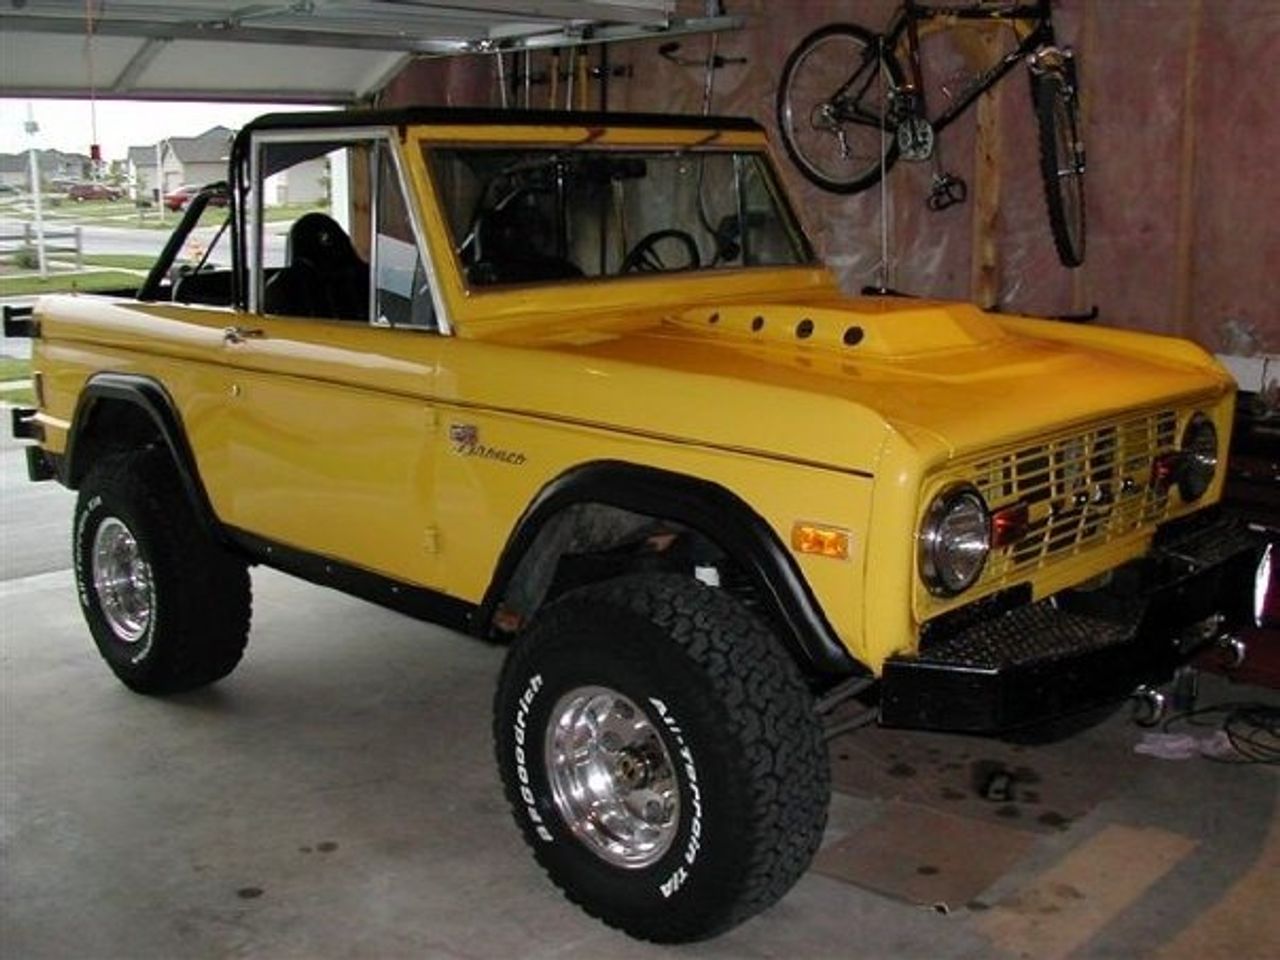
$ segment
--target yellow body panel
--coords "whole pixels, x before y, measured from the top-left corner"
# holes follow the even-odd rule
[[[976,595],[941,602],[924,591],[916,570],[916,534],[926,502],[973,454],[1014,450],[1049,432],[1083,427],[1135,409],[1208,410],[1226,437],[1234,394],[1228,377],[1208,355],[1188,344],[1155,337],[989,315],[968,306],[896,299],[846,299],[821,268],[750,269],[554,283],[477,292],[465,288],[419,147],[423,142],[524,142],[529,129],[469,127],[411,129],[400,147],[454,336],[326,321],[246,316],[231,310],[75,296],[43,299],[34,366],[44,374],[46,448],[59,453],[84,379],[98,370],[146,374],[162,383],[175,401],[215,513],[223,524],[475,603],[483,596],[517,519],[546,485],[574,466],[603,459],[648,465],[715,482],[748,503],[787,545],[797,519],[841,528],[853,534],[848,560],[792,554],[833,628],[856,658],[877,672],[887,656],[915,650],[920,622]],[[1028,575],[1037,597],[1083,581],[1145,551],[1154,527],[1145,527]],[[607,131],[599,143],[692,145],[701,139],[689,131]],[[468,456],[450,436],[457,426],[506,456]],[[578,142],[582,128],[538,128],[535,139]],[[260,329],[263,336],[229,344],[221,332],[231,324]],[[1218,499],[1221,479],[1199,504],[1170,506],[1169,517]],[[725,140],[762,148],[760,135],[733,133]]]

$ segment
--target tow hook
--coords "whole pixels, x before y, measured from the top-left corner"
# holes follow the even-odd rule
[[[1140,726],[1151,727],[1158,725],[1165,717],[1168,707],[1168,699],[1165,694],[1148,685],[1142,685],[1137,688],[1130,697],[1133,702],[1133,721]]]
[[[1241,666],[1247,657],[1247,646],[1243,640],[1237,637],[1223,635],[1218,639],[1216,645],[1218,649],[1224,652],[1225,660],[1225,667],[1234,668]]]

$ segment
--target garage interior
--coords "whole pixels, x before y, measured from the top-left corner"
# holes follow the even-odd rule
[[[108,675],[87,643],[70,568],[68,491],[25,483],[19,445],[5,438],[0,506],[0,719],[3,778],[0,812],[0,949],[9,957],[649,957],[677,952],[631,940],[584,915],[546,883],[513,828],[491,756],[491,698],[504,651],[257,567],[253,636],[242,668],[216,687],[161,699],[132,696]],[[1280,951],[1280,798],[1274,735],[1249,712],[1280,707],[1280,630],[1248,635],[1251,656],[1237,666],[1215,652],[1170,692],[1173,711],[1212,708],[1163,731],[1186,735],[1179,745],[1133,723],[1143,704],[1126,704],[1008,740],[898,731],[851,722],[829,740],[834,791],[828,831],[814,867],[780,904],[719,939],[678,949],[694,957],[1063,957],[1260,958]],[[919,296],[972,301],[986,309],[1185,336],[1221,357],[1240,383],[1246,412],[1232,506],[1274,538],[1280,527],[1280,458],[1276,454],[1280,317],[1277,311],[1280,115],[1267,101],[1280,84],[1280,6],[1272,0],[1055,0],[1054,25],[1081,62],[1081,105],[1088,156],[1088,256],[1077,270],[1061,265],[1045,222],[1033,113],[1019,68],[944,135],[947,168],[968,182],[968,202],[929,211],[930,165],[900,163],[877,189],[841,196],[814,187],[778,149],[774,159],[820,252],[849,293],[871,285]],[[644,0],[305,3],[89,3],[49,0],[0,11],[0,70],[5,96],[294,102],[386,107],[424,105],[747,115],[776,135],[775,84],[789,53],[816,27],[846,19],[879,30],[897,5],[889,0],[684,2]],[[1007,33],[969,28],[925,34],[930,95],[944,97],[954,77],[1008,48]]]

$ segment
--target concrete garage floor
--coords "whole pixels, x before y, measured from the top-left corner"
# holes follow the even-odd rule
[[[247,659],[231,678],[212,689],[165,700],[137,697],[116,682],[94,652],[74,598],[67,546],[71,497],[53,485],[26,485],[18,450],[0,446],[0,760],[0,955],[13,958],[332,957],[620,958],[665,956],[775,958],[1274,957],[1280,949],[1280,837],[1276,769],[1134,756],[1139,733],[1119,714],[1063,743],[1033,746],[867,730],[833,742],[837,782],[830,834],[819,863],[778,906],[719,940],[675,950],[636,943],[601,926],[561,899],[533,864],[505,808],[491,756],[489,707],[503,651],[267,571],[255,571],[255,623]],[[1014,789],[1008,802],[987,801],[970,781],[982,763],[1008,764]],[[942,913],[917,903],[959,868],[972,891]],[[1211,681],[1201,700],[1280,699],[1266,691]],[[994,838],[967,851],[972,836]]]

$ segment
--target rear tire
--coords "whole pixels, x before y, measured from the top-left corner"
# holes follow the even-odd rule
[[[112,454],[95,464],[78,491],[73,531],[73,555],[80,605],[101,655],[118,678],[133,691],[148,694],[174,693],[210,684],[229,674],[241,660],[247,641],[251,609],[250,581],[246,564],[213,541],[198,522],[167,454],[157,448]]]
[[[784,148],[805,177],[822,189],[846,195],[872,187],[897,160],[899,153],[895,128],[888,121],[890,89],[902,87],[903,73],[891,50],[878,51],[881,37],[855,24],[830,24],[806,36],[787,59],[779,81],[775,112]],[[839,97],[835,96],[842,86],[847,90]],[[842,150],[841,134],[848,152]]]
[[[606,923],[640,939],[682,943],[713,936],[741,922],[779,899],[807,869],[824,832],[829,789],[827,756],[811,698],[795,666],[763,623],[727,595],[682,575],[650,574],[623,577],[567,593],[544,610],[511,648],[495,699],[495,747],[509,802],[536,859],[567,898]]]
[[[1084,187],[1084,148],[1079,127],[1078,102],[1074,82],[1064,72],[1048,71],[1032,75],[1032,95],[1039,126],[1040,162],[1050,227],[1059,259],[1063,265],[1073,269],[1084,262],[1086,229]]]

